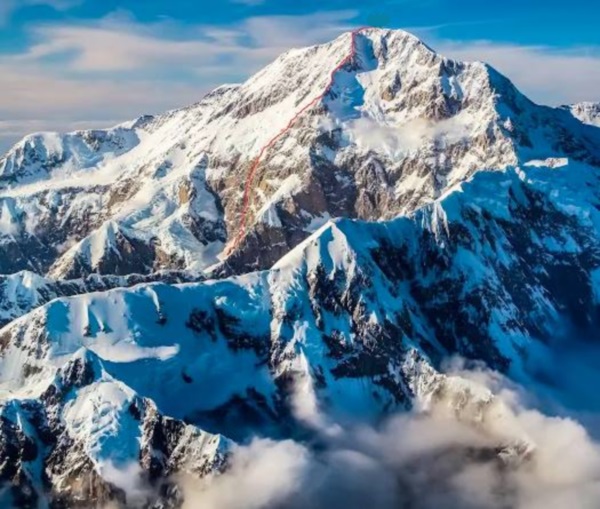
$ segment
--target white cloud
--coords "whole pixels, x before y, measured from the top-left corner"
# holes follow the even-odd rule
[[[201,72],[207,67],[220,66],[223,73],[231,74],[232,70],[242,76],[264,64],[292,46],[304,46],[332,38],[352,26],[348,21],[355,15],[355,11],[337,11],[301,16],[268,16],[248,18],[239,24],[223,27],[202,25],[183,27],[168,21],[148,25],[139,23],[122,15],[114,15],[93,24],[81,25],[44,25],[32,28],[31,32],[36,42],[24,53],[13,57],[14,63],[43,63],[44,59],[61,57],[65,70],[83,72],[115,72],[166,69],[181,71],[180,67],[186,65]]]
[[[259,509],[278,506],[292,495],[305,476],[311,461],[308,451],[301,445],[289,440],[277,442],[257,439],[246,447],[239,447],[235,452],[234,461],[231,465],[228,475],[220,476],[208,480],[206,484],[200,485],[189,479],[183,482],[189,494],[182,509],[193,509],[200,507],[207,509]]]
[[[526,405],[527,393],[496,373],[460,369],[439,386],[426,411],[394,415],[379,426],[347,422],[334,434],[323,434],[308,442],[258,440],[235,450],[226,474],[202,481],[184,480],[183,485],[185,496],[184,508],[200,507],[226,509],[271,509],[277,507],[323,509],[391,509],[401,507],[420,509],[454,508],[459,509],[543,509],[598,508],[600,499],[600,448],[581,425],[572,419],[547,416]],[[489,389],[498,389],[496,398],[488,399]],[[329,421],[329,416],[323,416],[321,421]]]
[[[408,152],[417,150],[433,140],[439,143],[451,144],[456,143],[468,135],[472,119],[467,116],[458,115],[452,118],[434,122],[424,119],[414,119],[401,126],[388,126],[369,118],[361,118],[348,122],[346,126],[347,132],[353,142],[364,149],[387,154],[391,157],[400,157]]]

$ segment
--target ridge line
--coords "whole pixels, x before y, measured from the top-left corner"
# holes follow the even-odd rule
[[[254,160],[247,174],[244,190],[243,203],[240,221],[240,226],[231,246],[225,249],[226,257],[231,254],[245,237],[252,190],[252,183],[264,156],[270,148],[286,134],[290,131],[293,126],[302,115],[326,96],[330,91],[334,83],[335,78],[335,74],[351,61],[356,55],[356,36],[361,32],[372,27],[364,26],[351,31],[351,50],[334,69],[330,72],[330,79],[323,92],[313,99],[299,110],[295,114],[284,128],[282,129],[263,146]]]

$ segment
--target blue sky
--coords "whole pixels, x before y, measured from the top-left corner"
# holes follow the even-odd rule
[[[185,0],[0,0],[0,150],[27,132],[52,129],[65,130],[104,125],[192,103],[221,82],[240,82],[287,49],[332,39],[342,32],[363,24],[408,29],[442,53],[462,60],[486,60],[511,78],[534,101],[551,104],[600,99],[600,2],[593,0],[548,1],[534,0],[477,1],[467,0],[393,0],[376,2],[363,0],[214,0],[210,2]]]

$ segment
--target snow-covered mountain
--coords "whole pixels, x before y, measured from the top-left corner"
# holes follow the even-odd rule
[[[356,35],[356,56],[333,76],[332,86],[327,89],[332,71],[351,51],[351,34],[345,34],[329,44],[288,52],[243,85],[218,88],[194,106],[154,118],[148,117],[105,131],[92,131],[63,135],[46,133],[25,138],[0,161],[0,232],[3,246],[0,268],[4,273],[31,270],[59,278],[82,277],[95,272],[106,274],[148,273],[160,269],[208,270],[224,258],[224,249],[239,231],[242,196],[249,168],[267,142],[289,124],[299,110],[328,89],[327,94],[301,116],[265,154],[252,184],[249,235],[228,258],[230,270],[241,273],[250,267],[266,268],[330,218],[343,216],[372,220],[388,219],[429,202],[480,169],[498,169],[556,156],[597,163],[600,158],[591,128],[576,121],[567,111],[537,106],[520,94],[508,80],[483,63],[460,63],[442,57],[406,32],[371,29]],[[267,253],[255,247],[266,242],[272,247]]]
[[[531,103],[505,78],[485,64],[449,61],[406,32],[370,29],[345,35],[328,44],[288,52],[243,85],[220,87],[194,106],[103,131],[34,135],[23,140],[0,161],[0,272],[0,324],[0,450],[0,500],[25,507],[46,499],[60,508],[112,502],[149,507],[175,507],[182,501],[176,476],[211,477],[226,469],[236,445],[258,435],[276,439],[306,435],[322,411],[335,420],[379,420],[383,415],[419,406],[443,389],[465,404],[464,391],[439,374],[446,359],[455,355],[479,362],[525,384],[539,376],[538,359],[551,356],[551,337],[587,334],[598,326],[600,297],[600,130],[574,107],[555,109]],[[288,125],[289,129],[265,153],[253,180],[248,235],[237,245],[245,179],[261,148]],[[353,36],[357,53],[332,75],[351,50]],[[516,453],[525,457],[536,444],[519,445]],[[317,104],[291,122],[317,96]]]

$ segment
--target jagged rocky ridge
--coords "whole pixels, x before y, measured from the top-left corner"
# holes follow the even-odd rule
[[[78,508],[103,507],[108,504],[134,504],[165,508],[177,507],[182,498],[175,484],[168,482],[168,476],[176,472],[199,476],[216,472],[225,467],[230,442],[217,435],[212,435],[161,414],[152,401],[138,396],[128,387],[106,373],[101,361],[90,351],[83,349],[74,354],[67,363],[58,370],[53,380],[38,398],[10,402],[0,408],[0,454],[2,458],[0,477],[3,486],[2,503],[4,507],[38,507],[42,506]],[[119,472],[119,462],[128,461],[133,472]],[[132,486],[127,476],[137,483]]]
[[[177,506],[181,496],[171,475],[184,470],[200,478],[226,468],[230,439],[240,442],[255,434],[287,438],[307,431],[295,403],[299,391],[337,418],[379,418],[386,413],[407,408],[441,390],[440,364],[451,354],[477,360],[522,382],[531,377],[530,352],[545,348],[551,335],[595,329],[598,319],[600,129],[580,121],[571,111],[534,105],[489,66],[448,61],[405,32],[370,30],[359,37],[357,59],[337,76],[331,93],[269,155],[259,173],[252,232],[238,250],[221,263],[218,256],[235,228],[240,181],[260,142],[325,82],[326,68],[348,50],[349,35],[323,46],[290,52],[242,86],[220,88],[194,107],[112,129],[56,139],[61,155],[47,164],[48,135],[27,139],[4,159],[1,222],[6,249],[21,249],[28,259],[6,256],[14,268],[33,267],[59,278],[54,282],[27,274],[6,277],[1,290],[15,302],[3,308],[8,320],[45,303],[0,331],[0,447],[8,460],[0,471],[4,499],[25,507],[46,499],[57,507],[89,506],[90,499],[151,507],[147,498],[135,499],[110,474],[129,467],[163,507]],[[145,283],[144,276],[94,276],[77,281],[60,280],[93,272],[128,274],[163,268],[203,269],[221,279],[183,284]],[[50,243],[42,255],[26,244],[45,241],[45,226],[57,242],[76,241],[71,248]],[[30,228],[33,212],[62,223]]]
[[[582,122],[593,126],[600,127],[600,103],[587,102],[586,102],[563,106],[563,108],[570,112],[573,116]]]

